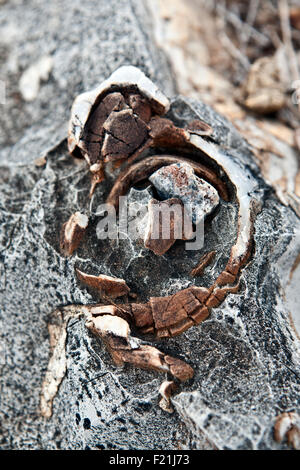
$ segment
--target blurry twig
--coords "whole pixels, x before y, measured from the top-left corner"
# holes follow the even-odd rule
[[[224,5],[219,2],[216,7],[216,12],[218,16],[219,20],[219,36],[222,43],[226,48],[232,57],[238,60],[247,71],[250,67],[250,63],[246,55],[245,55],[236,47],[232,41],[228,36],[225,31],[226,31],[226,14],[223,12],[227,12],[227,11]]]
[[[279,13],[281,25],[282,35],[284,44],[290,65],[290,69],[292,80],[293,81],[299,80],[299,73],[297,59],[293,46],[289,16],[289,11],[288,4],[286,0],[279,0]]]
[[[216,6],[216,10],[219,16],[223,17],[229,22],[238,30],[242,33],[243,39],[249,40],[250,37],[252,37],[262,46],[267,46],[270,42],[270,38],[266,35],[256,30],[253,26],[253,22],[254,22],[260,0],[252,0],[250,4],[246,22],[242,21],[238,15],[226,9],[224,5],[218,2]]]
[[[245,26],[242,31],[242,40],[244,48],[247,44],[253,33],[253,32],[257,33],[257,32],[253,27],[258,10],[259,4],[260,4],[260,0],[251,0],[249,5],[246,19]]]

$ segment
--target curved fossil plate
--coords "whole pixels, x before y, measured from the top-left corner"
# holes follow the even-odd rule
[[[144,304],[125,304],[117,306],[123,313],[127,313],[134,321],[136,325],[144,333],[153,333],[160,337],[166,337],[178,335],[190,327],[203,321],[209,314],[209,309],[220,305],[229,292],[234,293],[239,290],[239,276],[242,268],[249,258],[253,247],[254,219],[260,207],[259,196],[257,192],[258,185],[249,171],[240,165],[238,161],[221,150],[215,145],[198,136],[186,132],[186,143],[189,150],[194,147],[193,160],[175,155],[160,155],[148,157],[126,168],[118,177],[106,201],[117,207],[119,196],[126,194],[130,187],[139,182],[148,178],[154,171],[163,166],[182,161],[189,163],[197,174],[208,181],[218,190],[220,197],[227,201],[230,197],[227,185],[224,181],[230,182],[235,194],[235,198],[239,205],[237,235],[236,240],[231,249],[230,257],[224,269],[210,287],[199,287],[193,286],[166,297],[154,297]],[[201,161],[203,155],[212,162],[208,167]],[[211,169],[217,167],[218,171]],[[172,151],[173,144],[169,147]]]
[[[169,101],[166,97],[150,79],[146,77],[142,71],[133,66],[123,66],[118,69],[106,80],[93,90],[80,94],[74,101],[71,111],[71,117],[69,122],[68,139],[68,145],[70,153],[74,155],[83,154],[81,155],[86,156],[84,145],[82,140],[84,133],[85,127],[92,112],[96,105],[104,98],[106,94],[127,89],[138,92],[148,100],[154,113],[158,115],[162,115],[168,111],[170,105]]]

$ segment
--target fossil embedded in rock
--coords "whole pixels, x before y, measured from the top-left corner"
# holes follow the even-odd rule
[[[174,381],[164,381],[161,385],[159,389],[159,392],[162,397],[162,398],[159,403],[159,405],[163,410],[168,412],[169,413],[173,413],[174,409],[173,408],[170,399],[172,395],[176,390],[177,386]]]
[[[162,168],[158,170],[148,178],[155,187],[162,198],[179,198],[183,203],[190,216],[192,217],[193,223],[199,223],[207,215],[212,212],[219,203],[219,196],[215,188],[201,178],[196,176],[192,167],[186,163],[177,163]]]
[[[107,346],[116,365],[122,365],[125,363],[130,363],[140,368],[151,369],[163,372],[168,372],[174,377],[183,382],[193,377],[193,369],[184,362],[176,358],[164,354],[157,349],[144,343],[140,339],[130,337],[130,329],[127,321],[119,317],[106,314],[96,317],[91,317],[87,323],[88,328],[103,339]]]
[[[295,412],[286,412],[279,415],[276,420],[274,427],[274,438],[278,443],[282,442],[286,437],[288,442],[295,450],[300,450],[300,416]]]
[[[194,267],[190,273],[190,275],[193,277],[200,276],[202,275],[204,270],[211,262],[214,258],[216,254],[215,250],[207,253],[202,256],[199,262],[195,268]]]
[[[173,198],[163,201],[159,201],[155,199],[150,200],[148,207],[148,223],[145,235],[145,247],[151,250],[156,254],[160,256],[167,252],[170,247],[179,239],[188,240],[193,237],[193,230],[191,221],[186,217],[185,219],[184,207],[182,201],[177,198]]]
[[[130,290],[126,283],[123,279],[116,278],[111,276],[103,275],[103,274],[96,276],[87,274],[83,272],[76,268],[77,278],[86,285],[98,291],[101,296],[107,297],[112,299],[128,294]]]
[[[140,71],[132,66],[118,69],[109,79],[92,92],[81,95],[76,99],[72,109],[69,136],[69,148],[72,154],[86,157],[93,175],[93,184],[99,183],[103,175],[103,162],[117,158],[127,160],[127,166],[117,178],[106,201],[118,209],[119,197],[125,195],[135,183],[146,182],[148,178],[163,199],[178,198],[193,218],[194,223],[198,223],[218,206],[220,199],[233,202],[238,207],[237,230],[227,263],[211,285],[203,287],[191,286],[164,297],[152,297],[145,303],[125,303],[105,305],[68,306],[72,310],[80,311],[88,320],[88,327],[105,341],[115,362],[119,364],[128,363],[169,373],[180,381],[189,380],[193,375],[193,369],[183,361],[167,355],[131,336],[128,323],[133,324],[142,334],[153,334],[160,338],[167,338],[181,334],[192,326],[200,323],[208,317],[211,309],[220,305],[229,293],[235,293],[239,291],[241,271],[251,255],[255,217],[260,208],[260,197],[257,184],[250,171],[231,155],[202,138],[197,131],[199,123],[192,123],[184,129],[177,127],[171,120],[159,117],[168,110],[169,102]],[[101,276],[91,276],[77,271],[79,278],[90,286],[100,288],[106,297],[112,297],[128,290],[125,281]],[[195,272],[202,269],[212,258],[213,250],[200,263]],[[72,240],[74,231],[64,225],[64,236]],[[157,150],[157,155],[143,156],[144,150],[151,147]],[[166,247],[154,247],[150,238],[147,242],[157,251],[164,252]],[[174,233],[166,243],[173,243]],[[166,200],[157,205],[169,205]],[[133,164],[138,155],[141,161]]]
[[[85,158],[90,166],[93,173],[92,191],[96,183],[103,179],[103,163],[112,160],[123,160],[133,155],[136,151],[139,153],[144,144],[149,140],[149,128],[148,124],[152,116],[158,116],[165,113],[169,107],[169,101],[147,77],[138,69],[132,66],[125,66],[120,68],[98,87],[77,97],[73,104],[69,126],[69,134],[68,141],[69,151],[75,156],[80,156]],[[98,165],[96,172],[94,165]]]
[[[60,244],[60,248],[62,253],[66,256],[70,256],[78,247],[83,237],[88,225],[88,217],[80,212],[77,212],[73,214],[63,226],[61,231]]]

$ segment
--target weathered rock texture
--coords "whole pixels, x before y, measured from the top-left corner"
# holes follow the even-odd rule
[[[248,145],[228,122],[202,103],[175,97],[168,116],[181,126],[196,118],[204,120],[214,128],[213,140],[242,164],[249,167],[257,180],[264,203],[255,223],[255,250],[242,275],[242,288],[238,294],[231,294],[219,308],[214,309],[209,319],[178,337],[154,344],[167,354],[179,356],[194,368],[196,377],[172,399],[176,411],[171,415],[158,406],[158,391],[164,376],[127,367],[120,369],[113,364],[102,343],[86,329],[83,318],[69,321],[66,347],[67,371],[53,404],[53,416],[48,420],[40,416],[39,407],[41,386],[47,367],[50,351],[47,325],[55,308],[73,303],[85,304],[97,301],[76,279],[75,268],[96,275],[100,273],[125,279],[130,289],[138,295],[137,301],[147,301],[150,295],[166,295],[193,284],[210,285],[225,264],[236,233],[237,208],[234,203],[221,202],[216,217],[205,226],[205,246],[201,252],[185,251],[183,242],[178,242],[160,259],[137,240],[99,241],[96,237],[96,208],[108,193],[113,177],[97,188],[91,203],[88,198],[90,180],[85,162],[76,162],[68,155],[64,123],[68,119],[71,102],[77,93],[93,87],[120,65],[131,63],[140,67],[169,95],[174,92],[169,68],[152,43],[151,27],[142,2],[135,0],[73,2],[40,2],[38,9],[34,1],[25,8],[12,0],[0,8],[0,24],[10,42],[1,44],[1,79],[9,80],[6,105],[1,105],[0,198],[0,297],[1,449],[167,449],[190,448],[247,449],[285,449],[287,442],[276,443],[272,437],[276,416],[285,411],[299,412],[299,341],[290,323],[289,310],[285,301],[285,292],[289,289],[290,274],[300,249],[300,221],[290,207],[284,207],[261,178]],[[17,85],[23,71],[39,59],[41,55],[52,55],[54,63],[48,82],[41,82],[36,100],[25,103],[17,92]],[[91,216],[87,233],[74,257],[64,258],[59,251],[59,234],[61,226],[76,210]],[[211,265],[206,268],[202,277],[195,279],[188,276],[203,254],[213,250],[217,253]],[[41,156],[46,156],[47,163],[40,167],[33,162]],[[45,14],[49,21],[40,21]]]

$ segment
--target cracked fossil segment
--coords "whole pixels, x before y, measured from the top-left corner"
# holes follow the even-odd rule
[[[131,154],[146,140],[148,128],[146,124],[150,119],[153,113],[159,115],[168,111],[169,101],[151,80],[140,70],[133,66],[123,66],[115,71],[110,77],[93,90],[79,95],[74,102],[71,113],[68,142],[70,152],[76,155],[80,152],[87,160],[90,165],[94,164],[102,158],[106,161],[125,158]],[[128,93],[128,87],[137,91]],[[129,96],[124,97],[124,89]],[[120,90],[114,92],[111,90]]]
[[[15,129],[11,122],[17,123],[16,138],[23,137],[13,146],[1,149],[0,192],[0,281],[1,349],[0,360],[1,382],[1,449],[168,449],[208,447],[222,449],[289,449],[287,438],[278,443],[274,438],[274,427],[278,414],[286,412],[299,413],[299,341],[290,321],[289,311],[299,314],[297,302],[287,305],[285,296],[300,248],[300,221],[292,208],[283,206],[262,178],[256,166],[249,146],[228,121],[201,102],[177,97],[172,99],[168,118],[185,126],[195,118],[206,121],[213,130],[215,157],[220,162],[226,158],[228,175],[232,183],[233,200],[221,198],[217,214],[206,226],[205,247],[199,252],[185,251],[180,243],[174,244],[164,256],[159,258],[129,236],[118,245],[112,240],[103,242],[96,239],[94,213],[91,218],[85,243],[81,243],[74,257],[61,257],[59,250],[59,230],[72,212],[86,212],[89,180],[85,166],[70,160],[66,143],[56,145],[66,136],[62,124],[67,117],[71,100],[80,90],[92,88],[119,65],[135,61],[164,90],[174,90],[169,69],[151,41],[152,33],[141,1],[103,2],[100,9],[92,2],[65,1],[64,28],[41,21],[35,8],[26,9],[27,21],[18,21],[24,14],[24,8],[6,3],[2,7],[10,27],[17,23],[22,31],[35,31],[25,44],[18,30],[10,51],[17,60],[33,60],[31,48],[43,45],[48,51],[49,34],[44,33],[48,27],[56,50],[54,61],[54,80],[41,88],[40,95],[34,103],[26,103],[18,121],[12,116],[7,121],[8,129]],[[166,413],[158,405],[158,391],[162,378],[154,372],[139,370],[127,364],[123,369],[115,366],[99,340],[86,328],[84,318],[57,318],[50,313],[59,305],[88,304],[96,300],[77,284],[74,272],[79,257],[81,269],[87,272],[103,272],[126,280],[138,296],[136,303],[146,303],[149,298],[170,295],[192,284],[210,286],[225,267],[234,243],[233,257],[237,259],[246,253],[250,224],[243,225],[250,215],[248,190],[250,178],[262,202],[262,207],[254,222],[255,249],[242,271],[240,292],[229,295],[219,308],[212,309],[209,319],[178,336],[152,344],[166,354],[180,351],[180,358],[188,361],[195,371],[193,381],[171,398],[174,413]],[[44,383],[50,401],[59,380],[60,386],[53,401],[53,415],[47,421],[37,413],[43,381],[55,343],[59,346],[52,362],[54,380]],[[215,258],[199,278],[191,278],[189,274],[203,255],[216,250]],[[91,204],[92,212],[109,191],[111,180],[98,187]],[[205,151],[213,146],[194,134],[190,138]],[[29,163],[46,154],[46,165],[39,167]],[[126,26],[127,42],[119,32],[119,23]],[[74,35],[74,15],[83,12]],[[60,9],[59,2],[43,3],[50,13],[53,3]],[[79,44],[86,53],[78,55],[74,46]],[[237,202],[237,194],[242,202],[240,212]],[[107,21],[114,13],[116,22]],[[99,37],[105,47],[99,48]],[[3,113],[12,106],[9,101]],[[237,222],[242,230],[237,235]],[[1,71],[10,69],[5,63]],[[16,158],[21,166],[15,167]],[[220,174],[222,181],[228,178]]]
[[[121,279],[101,274],[97,276],[88,274],[76,269],[76,274],[78,278],[82,283],[91,288],[99,292],[100,296],[104,296],[104,299],[109,298],[114,299],[121,296],[128,294],[130,290],[125,281]]]
[[[79,213],[81,212],[76,212],[71,215],[67,222],[62,226],[60,241],[60,247],[61,251],[64,255],[69,256],[77,249],[83,238],[87,228],[88,224],[88,217],[84,214]]]

